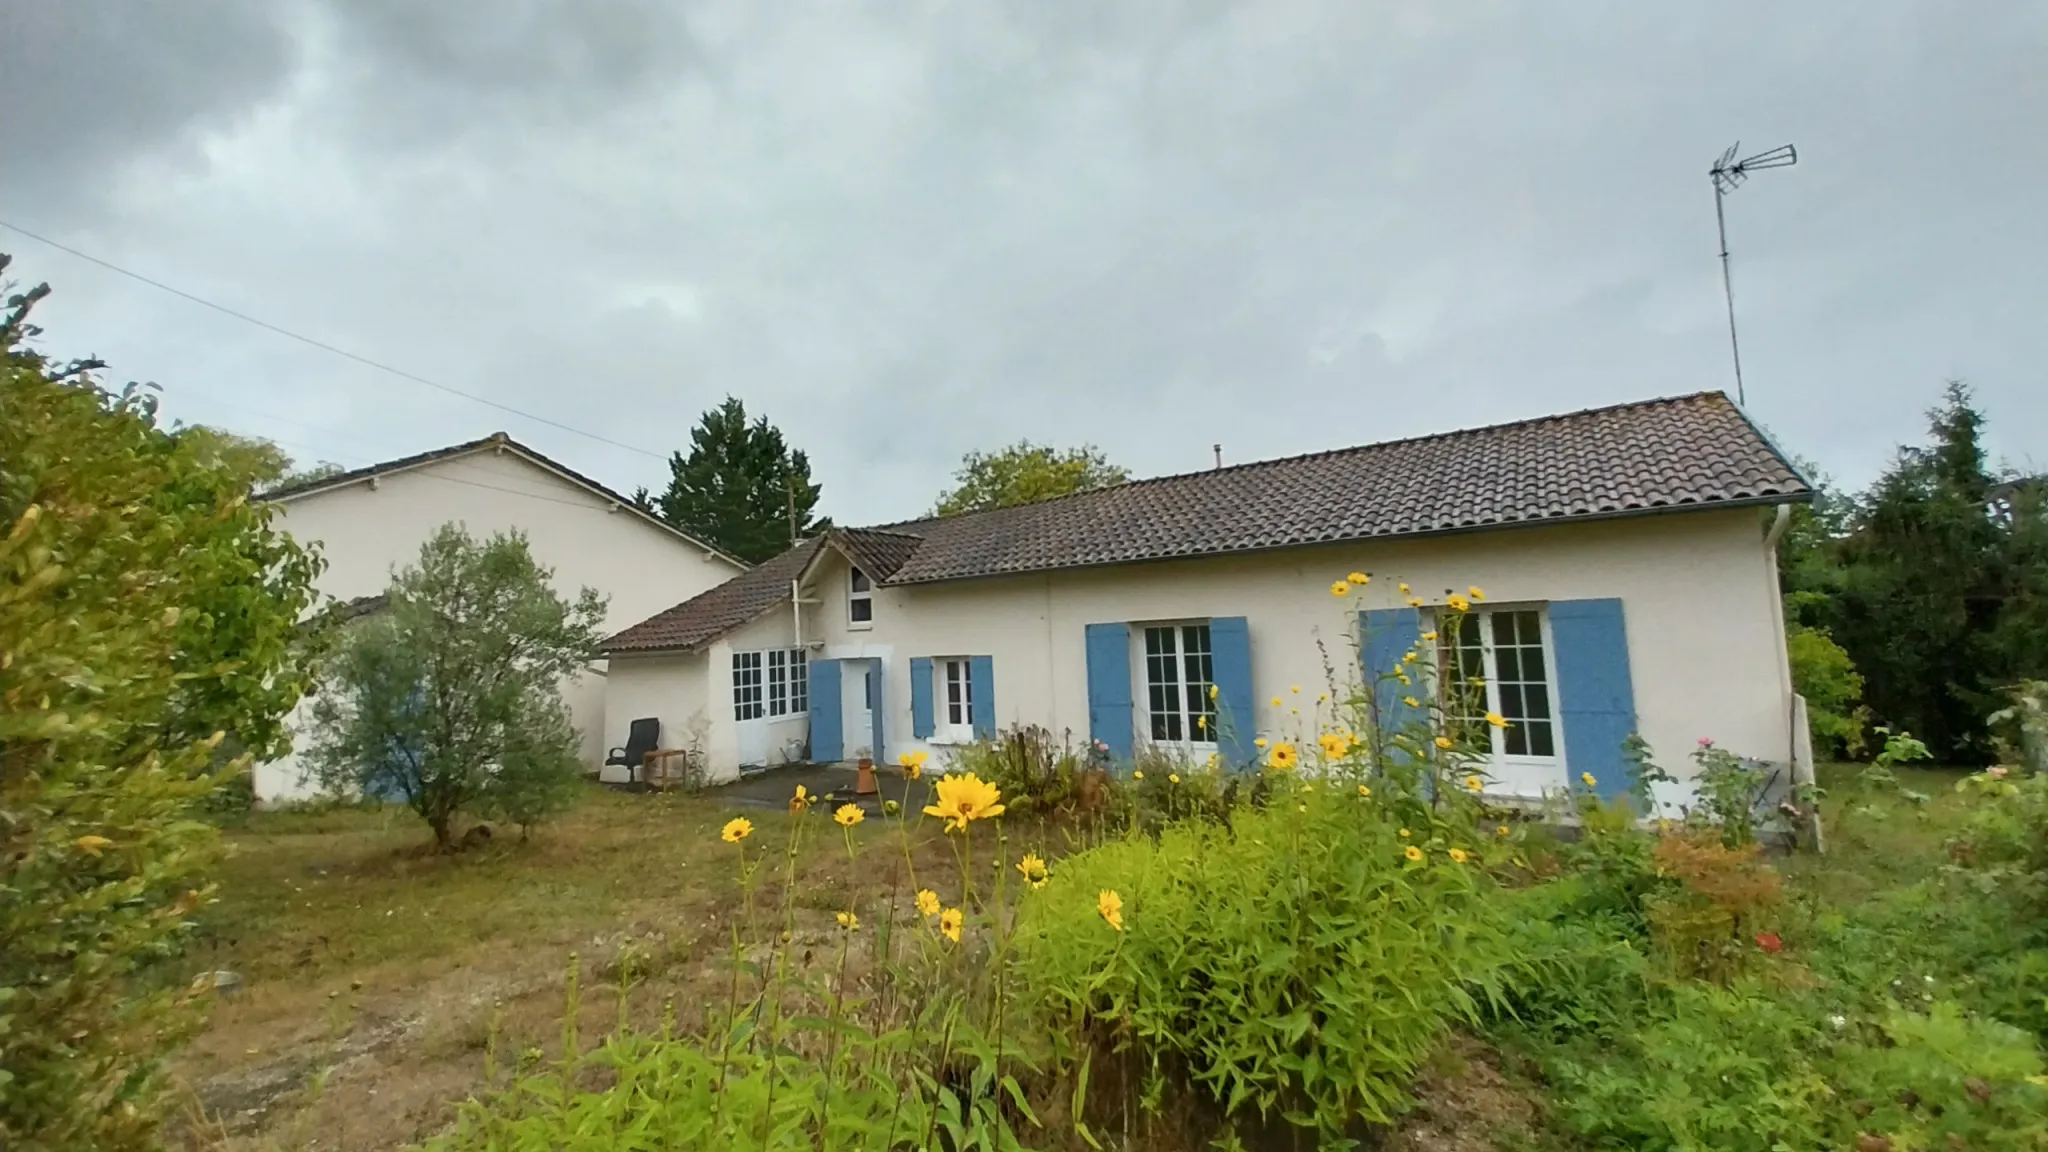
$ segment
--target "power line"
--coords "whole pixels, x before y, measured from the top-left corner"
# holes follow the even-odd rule
[[[92,255],[0,218],[0,228],[4,228],[75,257],[196,304],[304,344],[394,376],[579,436],[656,459],[666,459],[662,454],[586,431],[518,408],[452,387],[296,332],[183,290]]]

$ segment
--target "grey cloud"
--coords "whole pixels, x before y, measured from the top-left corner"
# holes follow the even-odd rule
[[[921,512],[964,452],[1018,438],[1097,442],[1140,473],[1203,467],[1217,439],[1234,461],[1730,384],[1706,163],[1731,140],[1800,143],[1805,162],[1737,192],[1729,213],[1752,407],[1788,444],[1854,483],[1869,478],[1949,374],[1977,379],[2003,446],[2048,422],[2039,384],[2048,239],[2033,218],[2048,152],[2037,129],[2048,4],[1965,10],[1930,3],[1455,5],[1268,0],[1256,4],[882,3],[791,10],[730,0],[692,5],[333,3],[293,11],[295,83],[216,91],[137,147],[206,134],[214,167],[139,211],[94,222],[122,257],[205,283],[268,318],[609,437],[664,450],[684,443],[697,413],[731,391],[810,451],[834,516],[864,522]],[[662,465],[305,353],[231,324],[174,342],[177,302],[86,278],[71,323],[120,334],[133,374],[274,394],[261,406],[360,459],[505,427],[622,486],[659,483]],[[3,172],[0,196],[32,208],[53,203]]]

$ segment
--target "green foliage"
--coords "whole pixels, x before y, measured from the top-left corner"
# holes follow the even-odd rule
[[[694,430],[689,455],[671,454],[669,487],[653,502],[658,515],[675,528],[752,564],[767,560],[788,549],[795,541],[829,527],[830,521],[813,515],[822,489],[812,482],[807,454],[787,448],[782,434],[762,416],[749,423],[742,401],[729,396],[719,407],[707,410]]]
[[[604,599],[586,587],[572,605],[554,593],[550,571],[534,562],[522,534],[500,534],[478,543],[458,525],[445,525],[422,546],[419,563],[396,574],[386,612],[348,625],[327,667],[312,709],[313,731],[307,762],[327,791],[398,796],[430,825],[439,844],[448,846],[457,813],[502,814],[525,825],[540,819],[566,802],[580,773],[575,735],[560,697],[560,681],[581,671],[600,638]]]
[[[1844,516],[1817,513],[1796,541],[1789,531],[1780,553],[1789,609],[1797,623],[1827,631],[1863,678],[1863,697],[1877,719],[1917,732],[1943,760],[1983,763],[1991,754],[1983,722],[1998,706],[2003,688],[2018,680],[2048,678],[2048,523],[2041,480],[1993,473],[1980,444],[1984,421],[1961,384],[1950,384],[1941,406],[1929,413],[1931,444],[1902,449],[1896,462]]]
[[[956,474],[954,487],[941,494],[934,511],[941,516],[1020,505],[1123,483],[1130,478],[1127,470],[1111,463],[1093,444],[1061,450],[1023,440],[994,452],[968,452]]]
[[[2048,681],[2026,681],[2011,689],[2009,706],[1992,714],[1988,719],[2001,762],[2021,771],[2037,775],[2048,774]]]
[[[1239,808],[1228,826],[1190,821],[1167,826],[1158,836],[1109,842],[1067,858],[1022,910],[1015,946],[1038,1009],[1106,1050],[1129,1046],[1158,1075],[1177,1070],[1235,1120],[1276,1115],[1341,1141],[1359,1119],[1386,1122],[1403,1110],[1413,1074],[1455,1020],[1472,1018],[1476,1005],[1470,979],[1502,961],[1490,895],[1470,834],[1424,824],[1404,831],[1387,807],[1340,788],[1291,788],[1264,809]],[[1105,891],[1121,898],[1122,931],[1110,925],[1097,903]]]
[[[149,1148],[166,1109],[160,1066],[163,1053],[193,1024],[196,993],[147,990],[137,976],[178,951],[210,894],[207,877],[219,849],[216,830],[195,817],[222,775],[246,769],[246,761],[222,763],[230,734],[256,749],[270,744],[304,682],[293,662],[293,625],[311,601],[316,560],[270,527],[270,509],[246,500],[252,479],[156,425],[154,397],[144,388],[103,391],[90,374],[97,364],[52,365],[23,345],[35,332],[26,317],[47,287],[11,298],[0,332],[0,725],[0,1145],[14,1150]]]
[[[1719,830],[1723,843],[1732,848],[1755,842],[1758,816],[1757,807],[1768,782],[1763,767],[1703,739],[1694,752],[1696,786],[1699,804],[1692,815]]]
[[[1858,706],[1864,683],[1848,654],[1825,629],[1792,624],[1787,629],[1787,650],[1794,690],[1807,701],[1809,727],[1819,755],[1832,756],[1861,750],[1864,721]]]

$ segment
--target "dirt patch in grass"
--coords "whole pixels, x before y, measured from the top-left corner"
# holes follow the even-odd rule
[[[483,849],[451,856],[423,852],[425,828],[405,810],[261,814],[228,835],[234,849],[185,974],[226,969],[242,977],[241,990],[216,1002],[205,1031],[181,1053],[174,1069],[189,1099],[187,1120],[173,1136],[186,1147],[246,1150],[281,1148],[388,1149],[418,1141],[447,1126],[460,1102],[486,1089],[491,1064],[503,1075],[523,1059],[555,1055],[569,1039],[593,1045],[620,1026],[698,1028],[728,1000],[730,924],[743,905],[735,865],[740,851],[717,837],[732,811],[712,800],[679,796],[598,794],[527,841],[502,833]],[[794,874],[799,939],[827,939],[835,911],[857,895],[873,921],[894,884],[908,913],[900,834],[892,821],[874,820],[854,830],[851,861],[841,831],[814,813]],[[789,815],[752,809],[757,908],[778,907],[788,862]],[[919,873],[936,883],[954,867],[949,847],[929,822],[913,839]],[[569,978],[573,964],[578,974],[573,1014]]]

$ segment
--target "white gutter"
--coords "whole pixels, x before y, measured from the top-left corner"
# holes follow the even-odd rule
[[[801,612],[799,596],[799,580],[793,577],[790,582],[790,596],[792,608],[794,647],[803,648],[803,640],[801,626]]]
[[[1793,506],[1788,503],[1777,504],[1775,517],[1767,534],[1765,544],[1767,550],[1774,550],[1778,543],[1789,526]]]

